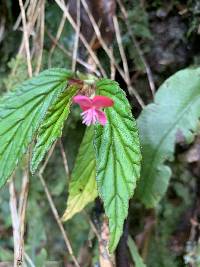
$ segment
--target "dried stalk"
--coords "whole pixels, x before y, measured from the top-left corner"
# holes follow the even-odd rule
[[[44,163],[42,167],[41,167],[38,175],[40,179],[41,183],[43,187],[48,201],[55,219],[61,232],[66,246],[68,251],[71,256],[74,263],[76,267],[80,267],[80,266],[75,256],[70,242],[66,232],[65,231],[64,227],[60,218],[57,210],[53,200],[49,191],[46,183],[43,176],[43,173],[52,154],[56,144],[56,141],[50,150]]]
[[[24,255],[24,240],[25,222],[25,217],[27,204],[29,187],[29,172],[27,168],[24,172],[24,175],[22,181],[22,186],[20,194],[19,205],[18,213],[19,221],[19,232],[20,238],[18,246],[18,255],[17,259],[18,265],[16,266],[22,266]]]
[[[35,265],[27,253],[25,253],[24,256],[27,262],[28,264],[29,262],[30,267],[37,267]]]
[[[13,29],[14,31],[18,29],[22,19],[22,17],[21,13],[20,13],[13,27]],[[26,10],[29,4],[29,1],[31,0],[26,0],[26,2],[24,4],[24,10]]]
[[[109,255],[107,248],[108,239],[109,233],[108,224],[104,217],[104,219],[101,231],[101,233],[99,233],[95,225],[90,218],[86,211],[83,211],[84,215],[88,221],[92,230],[97,238],[99,246],[99,261],[100,267],[114,267],[115,265],[114,260],[111,255]]]
[[[65,153],[63,144],[61,140],[60,141],[59,143],[62,157],[65,170],[67,176],[69,176],[69,170],[66,154]]]
[[[56,39],[56,38],[53,37],[50,32],[46,30],[48,36],[55,45],[56,46],[63,52],[66,56],[71,58],[72,53],[64,48]],[[94,73],[98,76],[100,76],[100,72],[98,70],[94,70],[93,66],[92,65],[87,63],[81,59],[77,57],[76,59],[77,63],[78,63],[83,66],[89,71]]]
[[[50,206],[55,219],[59,227],[66,245],[68,251],[71,256],[74,263],[76,267],[80,267],[80,266],[75,256],[74,255],[72,247],[69,240],[62,223],[57,210],[54,203],[50,193],[47,187],[47,185],[41,173],[39,173],[39,177],[43,187],[48,200]]]
[[[106,77],[107,76],[105,71],[102,66],[98,58],[93,51],[89,44],[81,32],[79,35],[79,36],[85,47],[89,53],[91,57],[94,61],[95,63],[98,67],[104,77]],[[62,10],[66,16],[66,17],[76,32],[77,28],[77,24],[75,23],[68,10],[64,3],[59,0],[55,0],[55,1]]]
[[[29,175],[28,170],[24,170],[24,175],[22,179],[22,186],[20,194],[19,209],[17,212],[17,201],[15,193],[14,183],[15,182],[11,181],[10,186],[10,203],[11,213],[13,228],[14,250],[14,267],[22,266],[24,254],[24,239],[25,219],[25,215],[27,203],[28,195],[29,179]],[[19,3],[20,7],[23,26],[24,39],[25,45],[27,62],[28,70],[29,77],[32,77],[32,69],[30,52],[29,37],[28,39],[27,29],[26,16],[25,11],[22,0],[19,0]]]
[[[45,169],[52,154],[56,145],[56,142],[54,142],[54,143],[49,151],[45,160],[44,163],[40,169],[40,172],[42,175]]]
[[[29,39],[30,35],[35,36],[36,34],[34,27],[37,21],[40,14],[41,9],[42,5],[43,4],[45,0],[40,0],[36,1],[32,0],[29,5],[27,9],[27,35]],[[23,38],[18,54],[23,54],[23,51],[25,46],[25,42],[24,38]],[[34,50],[34,43],[32,46]]]
[[[19,226],[19,221],[17,209],[17,200],[15,190],[14,182],[12,177],[9,185],[10,199],[10,207],[12,223],[13,232],[14,248],[14,267],[17,267],[18,251],[18,245],[20,241]]]
[[[32,70],[31,59],[30,52],[29,39],[27,31],[27,27],[26,18],[25,12],[22,0],[19,0],[19,4],[21,12],[23,27],[24,38],[25,44],[26,54],[27,60],[28,72],[30,77],[32,77]]]
[[[120,8],[125,22],[127,27],[128,31],[129,34],[132,39],[133,43],[140,58],[145,67],[149,84],[151,91],[153,97],[154,97],[155,91],[155,85],[151,69],[146,59],[145,58],[143,53],[139,45],[139,44],[136,39],[132,30],[131,29],[128,19],[128,14],[121,0],[117,0],[118,3]]]
[[[24,170],[24,175],[22,179],[22,186],[20,194],[19,207],[17,210],[17,198],[16,196],[14,182],[12,178],[9,186],[10,196],[10,206],[12,222],[13,231],[14,247],[14,267],[17,267],[22,266],[23,262],[24,252],[24,239],[25,219],[25,215],[27,203],[28,195],[29,175],[28,170]]]
[[[39,49],[38,53],[36,69],[35,70],[35,74],[38,74],[40,70],[42,62],[43,49],[44,43],[44,36],[45,20],[45,3],[44,1],[41,7],[40,20],[40,25],[39,38],[40,36],[39,45]]]
[[[113,80],[115,80],[116,70],[114,62],[110,60],[110,78]],[[113,54],[113,51],[112,52]]]
[[[49,52],[48,65],[50,68],[51,66],[51,59],[54,51],[56,47],[57,45],[58,47],[58,42],[61,36],[62,32],[63,31],[66,20],[66,17],[64,13],[63,14],[62,18],[61,20],[57,31],[56,36],[53,41],[52,46]],[[69,53],[71,57],[71,53],[69,51]]]
[[[10,204],[12,221],[13,227],[14,249],[14,266],[22,266],[23,262],[24,254],[24,242],[25,220],[25,216],[27,204],[28,197],[29,181],[29,173],[28,169],[24,169],[24,174],[22,180],[22,185],[20,194],[19,199],[19,207],[17,211],[17,201],[15,193],[14,182],[12,181],[10,185]],[[22,48],[24,42],[26,53],[28,71],[29,77],[32,77],[31,52],[30,54],[29,36],[27,23],[25,11],[22,0],[19,0],[20,9],[21,11],[21,15],[23,26],[23,39],[21,47]],[[44,18],[41,17],[41,28],[44,33]],[[31,6],[34,9],[37,3],[37,1],[31,3],[33,4],[27,9],[31,11]],[[41,63],[41,59],[39,57],[39,62],[37,66],[38,73],[40,68]],[[44,36],[42,36],[43,33],[41,32],[41,36],[42,40],[41,45],[43,48],[43,40]],[[42,13],[44,17],[44,4]],[[23,52],[20,48],[19,54]],[[41,58],[41,51],[40,56]],[[34,12],[31,13],[34,14]]]
[[[82,3],[85,9],[93,27],[96,34],[97,38],[100,43],[102,47],[105,51],[110,60],[111,60],[122,77],[126,83],[130,94],[133,95],[134,95],[141,107],[144,107],[144,103],[142,99],[134,87],[131,85],[130,80],[130,78],[128,81],[127,77],[121,68],[120,68],[115,59],[112,52],[107,45],[103,39],[97,23],[96,22],[85,0],[81,0]]]
[[[76,15],[77,13],[77,18],[76,25],[77,23],[76,33],[74,47],[72,58],[72,71],[75,71],[76,67],[76,61],[78,49],[79,42],[80,28],[81,24],[80,17],[80,0],[77,0],[77,10]]]
[[[22,266],[24,256],[30,264],[34,266],[30,258],[24,252],[24,240],[25,218],[25,213],[27,204],[28,192],[29,178],[29,174],[28,170],[25,170],[22,183],[22,187],[20,195],[19,205],[19,209],[17,211],[17,199],[15,194],[15,190],[13,180],[10,184],[10,203],[11,213],[13,225],[14,247],[15,258],[14,261],[14,267]],[[24,35],[19,53],[20,55],[23,50],[23,46],[25,46],[26,52],[27,61],[29,77],[33,76],[32,75],[31,57],[29,41],[29,37],[37,19],[38,25],[38,31],[35,32],[40,36],[39,44],[40,46],[38,59],[36,69],[37,74],[41,66],[44,37],[44,1],[31,1],[29,6],[27,9],[27,15],[29,12],[29,22],[27,26],[27,24],[25,11],[22,0],[19,0],[21,11],[21,16],[23,24],[23,29]],[[54,215],[62,233],[65,243],[70,254],[73,260],[76,267],[80,267],[73,253],[73,251],[58,214],[52,199],[45,182],[42,176],[42,172],[43,172],[50,156],[49,156],[40,171],[40,178],[43,186],[51,207]],[[49,151],[52,153],[53,149]]]
[[[124,49],[122,44],[122,40],[120,30],[118,21],[116,16],[113,16],[113,22],[115,30],[116,36],[117,41],[121,57],[123,65],[124,72],[126,77],[126,79],[130,85],[131,81],[130,83],[130,78],[128,64]]]

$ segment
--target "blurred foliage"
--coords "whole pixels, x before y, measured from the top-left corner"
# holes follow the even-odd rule
[[[8,76],[4,80],[3,78],[3,83],[7,91],[13,90],[13,89],[19,85],[25,80],[28,78],[27,67],[25,58],[21,56],[17,56],[17,57],[11,59],[8,63],[9,70],[10,72]]]
[[[140,1],[135,1],[135,0],[130,3],[129,1],[128,16],[128,22],[130,26],[130,29],[134,37],[139,39],[142,45],[143,54],[144,53],[148,52],[150,47],[149,46],[148,41],[152,39],[153,37],[150,29],[149,20],[149,16],[145,9],[141,4]],[[124,47],[127,52],[127,56],[129,61],[130,67],[131,70],[135,70],[143,72],[145,72],[145,68],[131,37],[129,33],[125,24],[124,19],[121,19],[120,21],[122,32],[121,31],[122,36],[123,44]],[[116,46],[115,50],[117,50],[117,43]]]
[[[140,234],[144,234],[146,246],[140,247],[141,255],[145,257],[145,262],[148,267],[190,267],[192,263],[194,267],[199,267],[200,248],[198,240],[189,241],[190,230],[191,226],[190,222],[196,201],[196,190],[198,178],[193,175],[193,164],[183,163],[178,160],[178,155],[189,148],[184,146],[176,148],[176,162],[169,165],[173,170],[173,176],[167,193],[165,197],[154,211],[147,211],[135,198],[131,203],[129,221],[130,219],[130,234],[135,238]],[[200,6],[199,0],[190,0],[186,1],[172,0],[166,2],[159,0],[142,1],[138,0],[131,1],[124,0],[125,5],[128,11],[128,18],[133,34],[137,39],[143,52],[149,63],[154,75],[156,86],[160,85],[164,79],[179,69],[194,64],[198,65],[200,61],[199,30]],[[70,259],[59,230],[51,211],[39,179],[36,175],[30,178],[30,191],[27,212],[27,225],[25,235],[25,246],[26,252],[35,264],[36,267],[51,266],[55,267],[64,266]],[[0,23],[2,18],[6,17],[6,26],[3,39],[0,43],[0,94],[12,89],[27,77],[26,59],[16,57],[20,44],[22,35],[21,30],[13,31],[13,26],[19,13],[17,1],[8,0],[2,2],[6,7],[5,12],[0,9],[1,14]],[[85,216],[81,212],[64,225],[76,254],[80,256],[83,247],[90,255],[91,259],[82,267],[93,266],[98,266],[98,245]],[[44,176],[54,200],[60,216],[65,211],[69,177],[66,175],[60,150],[59,142],[46,168]],[[124,47],[127,56],[131,79],[146,102],[151,102],[144,67],[132,41],[129,35],[125,24],[118,8],[120,28]],[[9,191],[7,186],[0,191],[0,262],[11,261],[13,257],[13,250],[12,229],[9,204]],[[80,121],[78,108],[74,106],[64,128],[62,140],[71,172],[84,132],[84,128]],[[42,70],[49,67],[49,54],[52,44],[47,32],[55,37],[62,15],[61,11],[54,1],[49,0],[46,5],[45,22],[45,37]],[[51,58],[51,66],[71,68],[71,59],[56,46]],[[59,42],[66,50],[73,51],[74,35],[70,24],[66,23]],[[149,216],[153,216],[156,222],[148,235],[145,231],[145,223]],[[104,67],[109,74],[110,63],[101,49],[98,53]],[[99,218],[101,213],[96,205],[88,206],[87,211]],[[21,182],[21,171],[18,170],[15,181],[18,195]],[[114,44],[114,52],[117,62],[122,65],[116,41]],[[158,65],[157,58],[162,59],[172,57],[173,61],[167,63],[163,61]],[[129,97],[136,110],[139,110],[133,99]],[[118,74],[120,84],[125,87]],[[158,33],[158,29],[162,29],[162,33]],[[154,24],[158,25],[157,30]]]
[[[184,253],[184,244],[180,244],[179,235],[181,239],[182,237],[183,231],[182,227],[185,222],[184,214],[185,210],[191,208],[194,202],[194,192],[192,192],[195,185],[195,178],[190,176],[192,175],[183,169],[183,166],[174,166],[174,171],[179,179],[178,181],[174,182],[172,177],[171,187],[167,195],[160,204],[156,210],[157,222],[155,232],[151,240],[150,248],[148,254],[147,267],[173,267],[184,266],[183,258],[179,257],[180,252]]]
[[[187,33],[187,35],[189,38],[191,34],[195,32],[199,32],[199,25],[200,9],[200,2],[197,0],[190,0],[189,3],[189,11],[191,15],[190,26]]]

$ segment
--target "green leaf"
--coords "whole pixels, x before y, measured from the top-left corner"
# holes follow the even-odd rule
[[[44,157],[46,153],[51,147],[54,141],[58,139],[62,134],[62,130],[64,126],[64,122],[67,118],[69,114],[73,96],[74,96],[79,88],[78,86],[69,86],[58,98],[56,102],[51,106],[47,113],[41,126],[40,127],[39,132],[37,138],[37,142],[35,146],[33,151],[33,155],[31,163],[31,172],[34,173],[38,167],[39,164]]]
[[[156,94],[155,99],[155,103],[146,106],[142,112],[138,120],[138,125],[141,139],[143,160],[142,165],[141,178],[137,188],[137,193],[144,204],[148,207],[155,207],[166,191],[168,186],[171,173],[171,169],[165,162],[173,159],[177,133],[181,134],[188,140],[191,138],[197,126],[200,115],[200,68],[195,69],[186,69],[178,72],[165,81]]]
[[[63,216],[64,221],[68,220],[77,213],[84,209],[86,205],[94,200],[97,196],[96,179],[95,181],[96,171],[96,167],[94,151],[93,145],[94,127],[89,127],[86,131],[82,142],[80,146],[78,154],[72,174],[72,177],[69,186],[69,194],[67,204],[67,208]]]
[[[109,247],[110,253],[114,251],[117,245],[123,230],[123,225],[128,213],[129,200],[132,196],[136,185],[136,182],[140,175],[140,163],[141,159],[139,138],[136,123],[132,116],[130,106],[123,91],[121,90],[116,82],[107,79],[103,79],[96,82],[97,94],[98,94],[112,98],[114,101],[114,107],[106,108],[105,111],[108,122],[103,128],[101,125],[96,125],[95,130],[95,137],[94,141],[96,153],[97,183],[97,187],[104,204],[105,212],[109,219],[109,226],[110,234]]]
[[[136,245],[133,239],[129,236],[128,239],[128,245],[130,252],[130,253],[135,264],[134,266],[137,267],[146,267],[146,265],[144,263],[142,258],[139,253]]]
[[[67,71],[64,69],[51,69],[41,73],[38,76],[26,81],[20,86],[16,88],[13,92],[9,93],[2,98],[0,102],[0,179],[0,186],[1,188],[14,170],[18,162],[22,157],[22,156],[27,150],[28,146],[32,140],[35,133],[43,119],[49,107],[57,98],[61,92],[65,89],[68,78],[72,76],[72,73]]]

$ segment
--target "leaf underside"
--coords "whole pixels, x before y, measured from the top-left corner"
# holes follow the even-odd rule
[[[64,126],[64,122],[67,118],[69,114],[73,96],[74,96],[79,88],[75,86],[69,86],[67,89],[62,92],[56,101],[50,108],[47,112],[47,113],[39,129],[38,135],[37,138],[37,142],[35,146],[33,151],[33,155],[31,163],[31,172],[34,173],[38,167],[39,164],[54,142],[56,140],[62,135],[62,130]]]
[[[67,79],[72,76],[72,73],[67,71],[64,69],[51,69],[41,73],[38,76],[26,81],[20,86],[13,91],[4,96],[0,101],[0,187],[2,187],[14,170],[18,162],[27,150],[28,146],[31,142],[35,133],[43,119],[49,107],[57,98],[64,89],[66,87]]]
[[[146,106],[142,112],[138,120],[138,125],[140,134],[143,160],[142,163],[141,178],[137,188],[137,195],[147,207],[155,207],[167,190],[171,173],[171,168],[164,163],[168,160],[172,160],[174,152],[176,140],[176,136],[179,131],[185,138],[187,140],[191,139],[192,135],[197,127],[200,115],[200,68],[196,69],[186,69],[178,72],[165,81],[163,85],[159,89],[155,96],[155,103]]]
[[[90,126],[91,127],[87,128],[82,142],[79,149],[78,155],[76,159],[75,166],[73,170],[72,175],[69,186],[69,194],[67,202],[67,208],[63,216],[63,221],[69,220],[72,217],[86,207],[86,205],[94,200],[97,196],[96,179],[95,181],[96,173],[96,166],[93,143],[94,128]]]
[[[114,100],[114,107],[106,108],[105,111],[108,122],[103,128],[100,124],[95,126],[95,137],[94,141],[96,153],[97,183],[98,192],[103,201],[106,215],[108,216],[110,233],[109,248],[110,252],[114,251],[117,245],[123,230],[123,225],[128,213],[129,200],[132,196],[138,179],[140,175],[140,164],[141,158],[139,138],[136,123],[132,116],[130,106],[123,91],[121,90],[116,82],[107,79],[103,79],[96,82],[97,94],[109,97]]]

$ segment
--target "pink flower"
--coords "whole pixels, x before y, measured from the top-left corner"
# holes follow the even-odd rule
[[[88,126],[97,122],[104,126],[106,124],[107,120],[105,113],[101,110],[102,108],[109,107],[113,106],[114,103],[113,100],[107,97],[103,96],[96,96],[92,99],[86,96],[82,95],[78,95],[74,97],[73,101],[78,104],[79,104],[81,108],[83,111],[81,114],[83,118],[83,123],[87,125]]]

